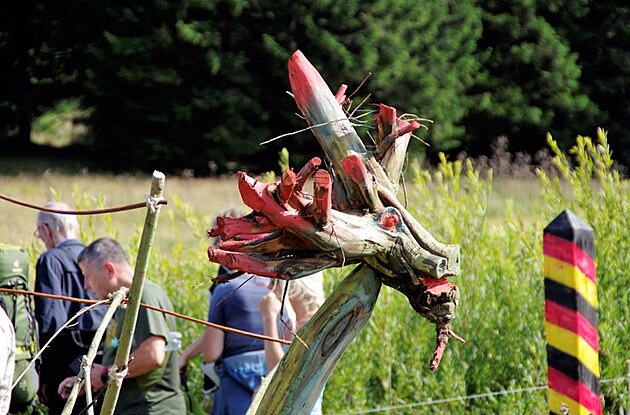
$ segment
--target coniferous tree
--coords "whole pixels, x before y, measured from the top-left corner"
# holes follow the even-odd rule
[[[31,139],[31,124],[36,117],[62,99],[77,96],[81,91],[79,74],[83,59],[84,47],[90,36],[89,27],[85,22],[91,20],[86,8],[89,3],[79,0],[71,3],[66,2],[49,2],[29,1],[12,3],[12,10],[0,12],[0,139],[12,146],[21,147],[28,147]]]
[[[274,132],[278,134],[302,127],[304,123],[291,114],[296,110],[292,100],[283,97],[283,91],[287,89],[286,60],[294,50],[301,49],[325,77],[333,92],[343,83],[348,84],[350,93],[354,92],[370,72],[371,76],[354,97],[353,110],[369,93],[368,103],[382,102],[398,107],[401,111],[432,119],[436,122],[429,130],[430,138],[436,148],[445,149],[452,147],[463,132],[461,120],[472,103],[465,94],[479,68],[473,56],[477,39],[481,33],[481,15],[473,2],[459,2],[457,6],[445,2],[391,1],[355,1],[321,1],[316,3],[288,1],[251,3],[243,12],[250,38],[242,36],[256,46],[248,50],[248,71],[262,91],[259,97],[265,108],[277,108],[269,117],[269,124]],[[304,148],[305,142],[313,141],[308,132],[304,137],[291,137],[284,140],[292,153]],[[364,104],[353,116],[374,108]]]
[[[153,2],[127,2],[117,5],[103,5],[105,13],[101,21],[103,37],[90,48],[93,64],[88,73],[88,92],[85,103],[92,108],[93,144],[101,151],[120,151],[120,161],[128,166],[145,167],[158,165],[164,169],[193,167],[202,173],[212,170],[215,163],[221,167],[240,156],[246,158],[252,154],[255,147],[248,138],[260,110],[246,88],[249,81],[242,64],[244,51],[233,50],[230,45],[231,23],[234,10],[227,10],[229,5],[213,1],[185,2],[172,3],[157,0]]]
[[[606,1],[582,0],[578,1],[564,0],[558,0],[551,2],[539,1],[539,10],[558,30],[571,46],[572,50],[578,54],[577,62],[582,70],[580,82],[585,91],[601,111],[600,115],[584,134],[593,134],[593,128],[597,125],[609,130],[609,140],[616,153],[616,158],[622,160],[626,165],[630,164],[630,129],[627,124],[630,114],[630,102],[627,98],[630,90],[630,5],[625,1],[620,0]]]
[[[194,167],[204,171],[208,161],[217,161],[220,167],[233,160],[262,169],[274,165],[277,152],[282,145],[288,147],[295,165],[317,150],[311,135],[294,136],[261,149],[259,142],[303,127],[303,122],[294,116],[295,103],[283,92],[289,88],[285,61],[298,47],[319,67],[333,89],[344,83],[355,89],[370,71],[373,75],[354,101],[359,102],[368,92],[373,94],[370,101],[385,102],[405,111],[436,120],[430,136],[439,148],[450,147],[463,132],[460,122],[471,103],[464,93],[478,69],[472,55],[480,30],[480,15],[472,2],[464,2],[457,7],[444,3],[408,1],[354,1],[345,2],[324,1],[315,3],[287,2],[201,1],[187,3],[128,3],[118,6],[108,6],[101,22],[104,35],[91,49],[95,60],[88,74],[89,95],[85,101],[93,110],[91,122],[96,148],[113,151],[121,144],[127,145],[121,159],[154,161],[170,167]]]
[[[569,140],[588,126],[592,126],[597,114],[596,107],[582,89],[579,81],[581,73],[576,53],[572,53],[569,46],[549,23],[537,13],[535,0],[483,2],[483,35],[478,47],[478,55],[484,67],[476,85],[469,91],[475,102],[470,115],[466,120],[468,131],[465,148],[473,153],[486,152],[491,142],[501,134],[509,138],[513,150],[524,150],[533,151],[544,146],[545,133],[551,131],[555,137],[565,137]]]

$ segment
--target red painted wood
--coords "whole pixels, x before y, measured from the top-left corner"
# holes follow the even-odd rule
[[[217,225],[208,232],[208,236],[213,237],[220,237],[223,241],[239,236],[246,239],[245,235],[264,234],[271,232],[277,229],[274,225],[268,222],[264,224],[244,218],[239,218],[217,217]]]
[[[264,192],[266,192],[266,186],[258,186],[259,182],[243,172],[237,172],[239,192],[244,203],[255,211],[261,211],[265,208],[264,196]]]
[[[394,230],[400,221],[398,216],[394,214],[383,214],[379,219],[379,225],[384,228],[387,229]]]
[[[396,131],[396,136],[401,136],[408,133],[411,133],[419,128],[420,128],[420,124],[416,121],[408,122],[398,119],[399,125],[401,125]]]
[[[321,159],[318,157],[313,157],[304,165],[297,175],[297,181],[295,187],[296,191],[302,191],[305,184],[310,177],[318,170],[321,165]]]
[[[342,84],[335,95],[335,98],[340,105],[341,105],[345,104],[347,100],[347,95],[346,97],[345,93],[347,89],[347,85],[343,84]]]
[[[600,397],[598,396],[585,385],[582,383],[568,377],[562,373],[550,367],[548,369],[548,384],[551,389],[579,403],[593,413],[593,415],[602,415],[602,405]]]
[[[545,300],[545,317],[548,322],[570,331],[583,338],[595,351],[599,351],[598,342],[598,333],[597,328],[593,327],[584,317],[575,311],[562,306],[552,301]]]
[[[359,184],[366,182],[368,176],[368,172],[363,162],[359,156],[355,155],[351,155],[346,157],[342,160],[342,165],[344,170],[352,181]]]
[[[292,91],[297,105],[303,113],[308,113],[307,108],[310,102],[315,101],[314,97],[315,93],[328,93],[332,95],[328,86],[319,73],[303,54],[298,50],[289,58],[288,65],[289,78]]]
[[[437,296],[443,293],[448,293],[456,289],[456,285],[453,284],[447,281],[446,278],[419,278],[420,282],[424,285],[429,292]]]
[[[280,204],[287,204],[293,193],[297,180],[297,176],[292,169],[287,169],[282,175],[281,179],[277,187],[277,193],[279,200]]]
[[[243,172],[238,172],[239,181],[238,186],[243,202],[248,206],[254,210],[261,213],[269,219],[272,224],[279,228],[284,228],[290,230],[305,230],[313,228],[313,224],[300,215],[300,212],[290,207],[286,207],[280,206],[269,192],[268,189],[271,184],[261,183]]]
[[[394,130],[396,122],[396,109],[390,106],[383,104],[379,104],[379,111],[374,117],[377,123],[379,138],[381,140],[388,135]]]
[[[576,267],[590,279],[594,282],[596,282],[596,266],[594,260],[585,253],[574,243],[550,234],[544,234],[543,239],[543,252],[545,256],[549,256]]]
[[[274,269],[271,263],[242,253],[224,250],[210,246],[208,249],[208,257],[210,261],[225,265],[231,268],[240,270],[252,274],[274,278],[282,278],[282,275]]]
[[[323,225],[329,222],[332,209],[332,179],[330,175],[326,170],[320,169],[315,173],[314,180],[314,195],[312,210],[313,217],[318,224]]]

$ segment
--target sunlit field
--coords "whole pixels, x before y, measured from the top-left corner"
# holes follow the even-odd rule
[[[624,379],[630,334],[630,256],[623,254],[630,251],[630,194],[627,183],[612,167],[609,151],[595,151],[596,141],[580,139],[574,149],[575,163],[568,162],[568,154],[552,146],[555,173],[499,175],[481,174],[471,161],[443,161],[429,170],[412,163],[400,198],[407,203],[409,211],[440,241],[460,244],[462,255],[462,274],[451,280],[461,288],[461,299],[453,329],[468,340],[466,345],[450,342],[438,373],[426,370],[435,342],[435,327],[413,312],[404,296],[384,286],[369,323],[352,343],[333,372],[324,392],[324,414],[386,413],[391,414],[548,414],[544,386],[547,381],[542,254],[542,229],[565,209],[570,209],[594,228],[598,282],[601,385],[605,413],[624,414],[629,395]],[[207,315],[206,290],[217,267],[207,261],[205,232],[218,212],[229,205],[242,206],[235,177],[215,178],[184,178],[167,175],[165,189],[168,206],[162,206],[147,276],[165,288],[178,311],[202,319]],[[78,209],[110,207],[143,201],[150,188],[151,174],[128,176],[109,176],[46,169],[0,175],[0,193],[40,206],[50,199],[63,200]],[[106,235],[118,238],[134,258],[145,214],[144,209],[81,219],[84,242]],[[0,200],[0,232],[3,242],[26,246],[34,260],[44,247],[33,238],[36,211]],[[196,324],[179,321],[185,346],[204,330]],[[192,360],[190,383],[194,394],[201,400],[199,358]],[[348,270],[336,269],[326,271],[326,290],[330,293]],[[608,150],[604,135],[597,137],[602,148]]]

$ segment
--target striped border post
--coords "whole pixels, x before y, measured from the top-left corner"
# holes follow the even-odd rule
[[[600,376],[598,351],[596,266],[594,260],[594,246],[593,229],[569,210],[565,210],[544,229],[543,244],[545,288],[545,324],[547,344],[548,376],[548,399],[550,414],[602,415],[599,380]]]

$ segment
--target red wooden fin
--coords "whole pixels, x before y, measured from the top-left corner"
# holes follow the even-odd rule
[[[274,225],[267,221],[267,223],[263,225],[256,221],[248,218],[239,218],[217,217],[217,225],[210,230],[209,235],[211,237],[219,237],[225,241],[233,238],[237,236],[241,236],[241,239],[250,238],[252,235],[269,233],[277,229]]]
[[[274,278],[282,278],[281,274],[274,270],[270,262],[260,259],[255,258],[249,255],[236,252],[227,251],[211,247],[208,248],[208,257],[210,261],[228,266],[230,268],[235,269],[249,273]]]
[[[266,190],[266,186],[243,172],[237,172],[238,180],[238,186],[243,202],[248,206],[255,211],[260,211],[264,209],[265,203],[263,199],[263,194]]]
[[[287,204],[294,190],[297,181],[297,177],[293,170],[289,168],[284,172],[280,181],[277,187],[277,192],[278,198],[281,204]]]
[[[347,90],[347,86],[346,84],[342,84],[335,95],[335,98],[340,105],[342,105],[346,102],[347,98],[345,94],[346,90]]]
[[[310,211],[316,223],[322,225],[327,224],[329,221],[332,208],[332,179],[330,175],[326,170],[320,169],[315,173],[314,180],[314,198]]]
[[[297,181],[295,187],[296,191],[302,191],[304,186],[306,182],[317,170],[321,165],[321,159],[318,157],[313,157],[308,161],[306,165],[304,165],[297,175]]]
[[[374,117],[377,123],[379,141],[381,141],[388,135],[393,131],[396,123],[396,109],[392,107],[388,106],[384,104],[379,104],[379,111]]]

